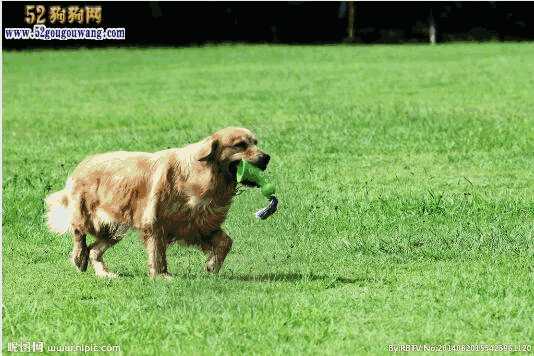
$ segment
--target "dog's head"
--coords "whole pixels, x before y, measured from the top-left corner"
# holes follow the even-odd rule
[[[201,143],[201,147],[196,158],[201,161],[211,162],[218,165],[222,171],[235,178],[238,164],[242,159],[249,162],[263,170],[265,170],[270,160],[270,156],[258,148],[258,142],[255,136],[249,129],[229,127],[216,132]]]

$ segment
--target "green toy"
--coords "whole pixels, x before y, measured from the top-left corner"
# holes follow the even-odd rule
[[[237,182],[241,183],[247,181],[257,184],[260,188],[262,195],[269,199],[269,205],[255,213],[256,217],[263,220],[273,214],[277,210],[278,200],[274,195],[275,193],[275,189],[274,185],[268,182],[260,169],[249,162],[242,160],[238,165],[236,177],[237,177]]]

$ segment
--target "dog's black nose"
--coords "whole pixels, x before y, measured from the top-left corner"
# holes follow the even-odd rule
[[[268,163],[270,160],[270,156],[267,154],[262,154],[260,158],[258,163],[258,167],[263,170],[265,170],[267,167]]]

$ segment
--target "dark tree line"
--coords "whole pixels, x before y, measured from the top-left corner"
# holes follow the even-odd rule
[[[120,45],[194,45],[225,42],[286,43],[384,43],[470,41],[513,41],[534,39],[534,3],[496,2],[271,2],[267,3],[197,2],[193,3],[145,2],[127,3],[103,2],[102,7],[102,27],[125,27],[127,31],[126,38]],[[37,41],[3,40],[4,48],[17,48],[51,46],[88,46],[117,45],[117,42]],[[3,27],[24,27],[24,7],[28,2],[3,3]],[[69,2],[64,5],[85,5],[79,2]],[[53,5],[51,3],[35,2],[39,4]]]

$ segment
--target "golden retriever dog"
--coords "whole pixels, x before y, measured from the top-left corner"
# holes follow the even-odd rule
[[[153,153],[135,152],[111,152],[88,157],[77,166],[67,181],[64,189],[46,197],[48,227],[53,232],[60,234],[73,234],[73,250],[70,259],[80,271],[85,271],[90,260],[97,276],[106,277],[117,276],[106,268],[103,257],[106,250],[120,241],[130,228],[137,230],[147,250],[149,275],[153,277],[158,275],[169,276],[166,258],[166,250],[169,244],[176,241],[199,247],[207,256],[206,271],[215,273],[219,271],[232,245],[232,239],[221,229],[236,191],[236,171],[240,160],[246,160],[264,170],[271,157],[259,149],[255,135],[247,129],[229,127],[216,132],[203,140],[181,148],[169,149]],[[92,234],[96,240],[87,247],[86,234]]]

